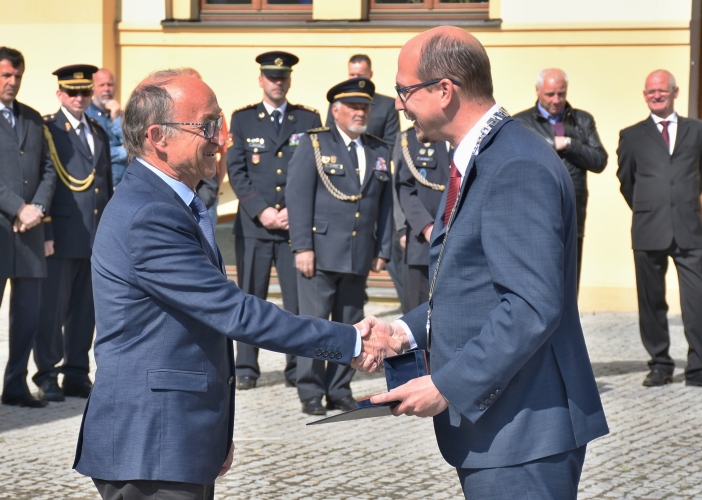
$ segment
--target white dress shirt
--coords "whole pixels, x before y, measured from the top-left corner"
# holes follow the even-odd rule
[[[90,150],[93,155],[95,150],[94,139],[91,130],[84,112],[80,120],[77,120],[66,108],[62,106],[61,110],[64,114],[77,135],[79,135],[77,127],[81,123],[83,123],[83,127]]]
[[[661,125],[661,122],[665,121],[669,122],[667,127],[670,141],[669,152],[672,156],[674,150],[677,133],[677,129],[678,119],[677,115],[674,111],[671,115],[664,119],[654,114],[651,114],[651,117],[654,121],[657,127],[658,131],[662,133],[663,129],[663,125]]]
[[[287,105],[287,100],[279,107],[275,108],[271,105],[265,101],[262,102],[266,110],[271,117],[271,123],[274,119],[272,113],[276,110],[280,111],[281,114],[278,120],[279,124],[283,125],[282,124],[283,119]]]
[[[356,149],[358,160],[358,167],[359,169],[358,174],[361,185],[364,181],[366,170],[366,162],[365,151],[360,136],[353,140],[345,133],[340,129],[337,124],[337,129],[343,140],[348,150],[350,143],[353,142],[356,144]]]
[[[495,104],[479,119],[462,140],[454,152],[453,160],[456,167],[461,174],[461,182],[465,181],[465,174],[473,152],[480,136],[481,130],[486,126],[488,121],[501,107],[499,104]],[[395,321],[402,326],[408,338],[410,344],[410,348],[413,349],[417,347],[416,341],[408,325],[402,320]]]
[[[10,111],[10,123],[13,128],[15,127],[15,119],[13,109],[13,102],[11,102],[9,106],[5,106],[1,101],[0,104],[0,117],[5,120],[5,114],[3,110],[7,107]]]

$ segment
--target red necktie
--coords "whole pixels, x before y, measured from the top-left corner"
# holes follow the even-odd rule
[[[663,121],[659,123],[662,125],[662,136],[665,143],[668,149],[669,152],[670,148],[670,138],[668,130],[669,121]]]
[[[460,190],[461,182],[461,175],[452,159],[451,161],[449,183],[444,218],[444,225],[447,225],[454,205]]]

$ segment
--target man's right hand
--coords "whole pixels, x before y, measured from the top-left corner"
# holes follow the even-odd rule
[[[112,99],[107,101],[104,105],[106,110],[110,112],[110,119],[114,120],[121,115],[121,107],[118,101]]]
[[[45,241],[45,257],[48,257],[54,254],[54,240],[47,240],[49,241]]]
[[[314,275],[315,271],[315,254],[313,250],[304,250],[295,254],[295,263],[296,267],[306,278],[310,278]]]
[[[404,249],[406,247],[407,237],[408,236],[404,235],[400,237],[399,242],[400,247]]]
[[[429,223],[422,231],[422,234],[427,242],[431,241],[430,240],[434,225],[433,223]]]
[[[269,230],[273,230],[280,229],[280,225],[278,213],[278,210],[272,207],[267,207],[260,212],[257,216],[259,220],[264,227]]]
[[[42,220],[44,215],[41,210],[32,205],[27,204],[23,204],[17,212],[13,227],[13,232],[24,232],[38,225]]]
[[[384,358],[403,353],[404,350],[402,341],[394,335],[395,329],[392,325],[372,316],[366,318],[361,322],[355,325],[361,333],[362,345],[361,354],[352,361],[352,366],[362,372],[369,372],[382,371],[384,367]]]

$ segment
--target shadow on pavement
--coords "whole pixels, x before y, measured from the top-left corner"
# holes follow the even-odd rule
[[[0,434],[11,430],[15,430],[49,423],[82,415],[87,400],[80,398],[67,398],[65,402],[53,402],[44,408],[24,408],[4,405],[0,405]],[[78,421],[76,429],[76,439],[80,422]]]
[[[648,366],[646,362],[641,360],[630,361],[627,360],[623,361],[599,362],[591,363],[595,377],[618,375],[624,375],[639,372],[648,372]]]

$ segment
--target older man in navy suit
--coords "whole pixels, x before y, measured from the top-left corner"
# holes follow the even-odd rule
[[[609,432],[586,349],[576,301],[576,224],[574,190],[567,170],[548,144],[510,116],[494,102],[489,59],[481,44],[462,29],[441,26],[416,37],[404,46],[399,57],[397,106],[413,121],[420,142],[448,140],[455,149],[447,192],[441,202],[430,241],[430,300],[391,325],[369,318],[378,330],[393,331],[407,349],[414,346],[430,350],[431,375],[419,378],[376,398],[372,402],[399,401],[393,413],[433,417],[441,454],[457,471],[467,499],[576,499],[587,442]]]
[[[308,317],[297,317],[270,303],[244,293],[227,278],[206,206],[193,190],[203,177],[214,177],[222,117],[214,92],[201,80],[174,70],[154,74],[135,89],[124,110],[125,146],[133,161],[104,213],[94,242],[92,264],[97,326],[95,353],[97,372],[82,423],[74,467],[80,473],[92,477],[103,499],[213,499],[215,478],[227,472],[233,461],[234,367],[232,339],[263,348],[318,359],[328,359],[366,369],[379,365],[391,345],[399,352],[399,342],[387,336],[381,338],[364,329]]]

